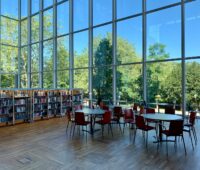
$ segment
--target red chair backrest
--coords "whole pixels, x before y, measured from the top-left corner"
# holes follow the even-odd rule
[[[124,112],[124,118],[125,120],[130,119],[134,119],[134,117],[133,110],[131,109],[125,109]]]
[[[137,111],[138,104],[134,103],[133,108],[134,111]]]
[[[175,109],[172,107],[166,107],[165,110],[165,114],[175,114]]]
[[[190,111],[189,122],[190,123],[193,125],[195,124],[196,115],[197,113],[193,111],[191,113]]]
[[[103,105],[101,109],[108,111],[109,111],[109,107],[105,105]]]
[[[136,124],[137,128],[142,129],[144,129],[145,125],[144,117],[139,115],[136,115],[135,119],[136,117]]]
[[[145,111],[144,107],[140,106],[140,112],[138,113],[143,114],[145,113]]]
[[[175,120],[177,121],[172,121],[170,122],[169,133],[170,134],[174,136],[178,136],[183,134],[183,120]]]
[[[85,122],[85,117],[83,112],[75,112],[75,123],[78,125],[83,125]]]
[[[121,117],[123,116],[122,109],[122,107],[120,106],[115,106],[113,109],[114,116]]]
[[[111,111],[105,111],[105,113],[103,115],[103,120],[102,120],[104,124],[108,124],[111,123],[111,117],[112,115]]]
[[[155,109],[153,108],[147,108],[146,110],[146,114],[155,114]]]

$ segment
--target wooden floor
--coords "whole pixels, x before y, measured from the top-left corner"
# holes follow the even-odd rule
[[[192,149],[188,134],[185,134],[187,151],[187,155],[185,157],[183,146],[181,141],[178,142],[177,152],[175,152],[173,144],[169,144],[169,157],[166,156],[165,143],[163,145],[157,153],[157,145],[153,143],[154,138],[152,137],[155,133],[153,132],[149,134],[149,140],[148,151],[145,147],[144,141],[141,133],[138,134],[134,145],[129,137],[129,129],[126,127],[124,136],[120,134],[116,125],[113,138],[107,134],[107,129],[104,138],[101,137],[101,132],[96,133],[93,138],[88,135],[88,139],[86,143],[85,135],[81,134],[80,136],[76,133],[73,139],[68,136],[65,131],[66,125],[66,118],[55,118],[55,119],[40,121],[33,123],[29,123],[6,127],[0,127],[0,170],[18,170],[16,169],[24,170],[32,169],[51,170],[58,169],[65,170],[114,170],[136,170],[140,169],[145,170],[151,169],[174,170],[172,169],[181,170],[200,170],[200,144],[195,145],[195,150]],[[196,126],[198,131],[200,124],[199,120]],[[198,134],[199,139],[200,141],[200,137]]]

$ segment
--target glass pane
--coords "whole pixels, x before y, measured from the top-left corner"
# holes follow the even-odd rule
[[[43,87],[46,88],[53,88],[53,72],[43,72]]]
[[[45,41],[43,45],[43,70],[45,71],[49,71],[53,70],[53,41],[51,40],[49,41]]]
[[[134,65],[129,65],[121,66],[117,67],[117,73],[116,71],[117,79],[117,101],[123,101],[123,103],[131,104],[134,102],[138,102],[142,100],[143,96],[143,89],[142,80],[143,82],[142,75],[142,65],[140,64],[136,64]]]
[[[22,49],[21,47],[21,52],[20,63],[21,73],[28,73],[28,47],[23,47]]]
[[[112,101],[113,93],[113,86],[112,82],[113,76],[113,69],[112,71],[111,67],[100,67],[93,69],[93,98],[96,99],[100,98],[104,100]]]
[[[200,4],[200,0],[197,0],[193,1],[189,2],[191,3],[186,3],[185,10],[185,19],[186,17],[185,26],[185,53],[186,57],[199,56],[200,56],[200,51],[199,47],[200,39],[200,34],[199,30],[200,26],[200,9],[199,11]]]
[[[39,72],[39,43],[35,44],[34,43],[31,47],[31,72]]]
[[[39,40],[39,15],[35,15],[37,16],[33,16],[31,19],[32,24],[31,27],[31,34],[32,38],[31,36],[32,40],[30,41],[34,42],[38,42]]]
[[[160,11],[152,13],[147,15],[147,60],[162,60],[170,58],[181,58],[181,9],[179,5],[178,7],[174,7]]]
[[[57,6],[57,34],[60,35],[65,34],[69,32],[69,3],[68,1],[64,3],[61,3],[63,4]]]
[[[187,109],[188,111],[195,110],[200,110],[200,97],[199,93],[200,89],[200,59],[196,60],[186,60],[186,84],[187,86],[186,91],[187,105]]]
[[[58,71],[57,74],[57,79],[58,83],[57,81],[57,87],[60,88],[69,88],[69,70],[66,70],[62,71]]]
[[[47,39],[53,37],[53,9],[51,9],[46,11],[45,11],[43,15],[43,19],[44,20],[43,23],[44,21],[43,30],[44,39]]]
[[[75,68],[88,67],[88,31],[83,31],[85,32],[82,32],[74,34],[74,66]]]
[[[6,46],[3,46],[2,44],[1,49],[1,61],[2,67],[1,65],[2,72],[11,73],[9,72],[14,72],[16,73],[18,69],[17,70],[18,66],[18,48]]]
[[[32,0],[32,14],[33,14],[39,11],[39,5],[40,7],[39,3],[40,5],[40,0]]]
[[[107,26],[99,27],[94,29],[93,49],[94,54],[92,55],[94,56],[93,63],[95,66],[106,65],[111,65],[112,63],[112,25],[105,25]]]
[[[43,0],[43,4],[44,8],[46,8],[52,5],[53,5],[53,0]]]
[[[148,0],[146,1],[147,5],[146,3],[147,9],[148,10],[150,10],[161,7],[175,3],[182,1],[180,0]]]
[[[18,22],[14,20],[3,17],[1,17],[1,42],[5,44],[16,45],[17,47],[18,41]]]
[[[28,43],[28,30],[27,19],[26,19],[22,21],[21,24],[21,44],[23,45],[27,45]]]
[[[57,70],[63,70],[67,68],[69,68],[69,37],[67,36],[63,36],[65,37],[58,38],[57,41]]]
[[[181,85],[182,79],[181,81],[182,70],[181,63],[179,62],[164,62],[160,63],[151,63],[147,64],[147,100],[148,104],[156,106],[156,103],[159,103],[161,107],[160,112],[164,112],[165,111],[161,108],[166,107],[166,103],[172,105],[176,104],[176,113],[180,113],[181,108],[182,96],[181,94],[182,90]]]
[[[88,74],[88,69],[77,69],[75,70],[74,71],[74,88],[82,88],[85,95],[89,94],[88,93],[88,81],[89,83]]]
[[[102,1],[97,0],[93,0],[93,23],[94,25],[101,24],[105,22],[111,21],[112,19],[112,0],[100,0]]]
[[[28,86],[28,74],[21,74],[20,77],[20,88],[27,88]]]
[[[2,74],[1,77],[1,87],[4,88],[12,88],[16,87],[15,84],[16,81],[15,81],[17,77],[16,75],[12,74]]]
[[[117,0],[117,18],[121,18],[125,17],[139,13],[143,12],[142,11],[142,0]]]
[[[38,88],[39,86],[39,74],[38,73],[34,74],[36,73],[32,74],[31,75],[31,88]]]
[[[28,0],[21,0],[21,17],[22,19],[28,16]]]
[[[6,16],[10,16],[9,17],[18,19],[18,0],[2,0],[0,1],[1,3],[1,8],[2,6],[1,10],[1,14]]]
[[[88,27],[88,14],[89,16],[88,12],[89,14],[88,5],[88,0],[77,0],[75,1],[74,2],[74,31],[86,28]]]
[[[122,21],[117,23],[117,63],[122,63],[141,62],[142,60],[142,17],[136,17],[138,18],[133,18],[128,20]]]

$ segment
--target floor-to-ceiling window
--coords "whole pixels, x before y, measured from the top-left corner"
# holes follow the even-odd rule
[[[5,88],[9,87],[12,88],[17,86],[16,79],[17,79],[18,71],[18,26],[19,22],[18,11],[18,0],[14,0],[10,2],[10,5],[7,5],[8,1],[4,0],[1,0],[0,3],[1,8],[0,11],[0,62],[0,86],[1,88]]]
[[[0,22],[1,26],[0,31],[0,87],[43,88],[83,88],[86,98],[89,95],[96,99],[100,97],[106,100],[116,102],[122,100],[128,103],[137,102],[144,99],[149,103],[154,104],[158,102],[176,104],[178,110],[184,110],[184,106],[189,110],[199,109],[200,100],[199,93],[199,77],[198,79],[200,52],[199,43],[200,35],[199,31],[200,25],[200,0],[172,0],[168,1],[154,0],[59,0],[16,0],[10,1],[4,0],[0,0],[1,5],[0,12]]]

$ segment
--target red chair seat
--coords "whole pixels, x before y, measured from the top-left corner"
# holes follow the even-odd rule
[[[156,128],[151,126],[145,125],[142,130],[147,131],[155,129]]]

